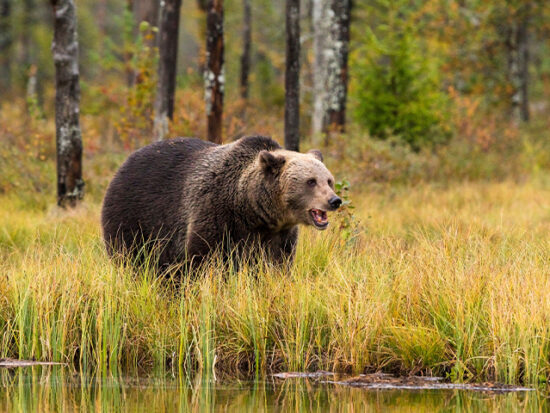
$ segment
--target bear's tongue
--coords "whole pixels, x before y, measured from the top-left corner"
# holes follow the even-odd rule
[[[315,209],[311,209],[310,211],[312,217],[316,224],[322,226],[327,224],[328,222],[327,216],[326,212],[321,210]]]

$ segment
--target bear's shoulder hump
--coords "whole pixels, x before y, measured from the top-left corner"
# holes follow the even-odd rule
[[[263,150],[273,151],[271,150],[281,149],[281,146],[274,140],[270,137],[266,136],[257,135],[253,136],[247,136],[240,139],[235,143],[240,147],[245,148],[254,152],[259,152]]]

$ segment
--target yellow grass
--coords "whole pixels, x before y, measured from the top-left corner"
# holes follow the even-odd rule
[[[84,369],[126,369],[139,368],[223,374],[263,373],[279,370],[331,369],[361,372],[364,368],[390,371],[447,374],[454,380],[496,380],[509,383],[545,381],[550,375],[550,187],[542,178],[525,183],[463,183],[447,189],[428,184],[351,194],[359,236],[346,242],[338,225],[343,218],[332,217],[333,227],[321,234],[312,229],[302,230],[296,262],[289,274],[264,266],[243,269],[238,273],[226,273],[213,262],[197,280],[183,280],[180,289],[174,287],[175,280],[159,280],[145,272],[136,273],[112,263],[105,254],[100,236],[99,203],[86,203],[70,213],[49,206],[44,198],[28,204],[12,195],[0,195],[0,357],[15,357],[70,362]]]

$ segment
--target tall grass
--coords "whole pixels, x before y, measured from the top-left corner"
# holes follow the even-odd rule
[[[460,184],[449,190],[430,185],[352,194],[360,236],[345,240],[338,229],[339,217],[332,216],[332,228],[322,234],[311,229],[302,229],[295,266],[286,274],[268,265],[245,266],[233,274],[214,262],[196,280],[174,280],[158,279],[145,270],[136,272],[109,260],[100,241],[99,204],[89,203],[72,212],[43,208],[44,199],[30,206],[9,195],[0,196],[0,356],[69,362],[85,370],[107,371],[142,369],[207,374],[264,374],[271,371],[324,369],[359,372],[376,369],[405,373],[446,374],[454,380],[496,380],[508,383],[536,383],[550,378],[550,188],[539,180],[520,185],[512,182]]]

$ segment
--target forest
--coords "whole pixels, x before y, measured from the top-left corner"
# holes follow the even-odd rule
[[[0,0],[0,358],[64,362],[81,371],[170,371],[240,377],[286,371],[383,372],[442,376],[453,382],[490,381],[513,384],[541,384],[550,380],[550,37],[550,6],[544,0],[48,0]],[[301,230],[295,263],[287,272],[267,264],[245,266],[230,274],[216,259],[205,267],[200,279],[159,278],[146,267],[137,272],[108,258],[101,236],[100,211],[107,186],[130,152],[153,142],[176,137],[194,137],[226,144],[246,135],[268,135],[290,150],[320,149],[336,180],[335,189],[344,202],[327,231]]]

